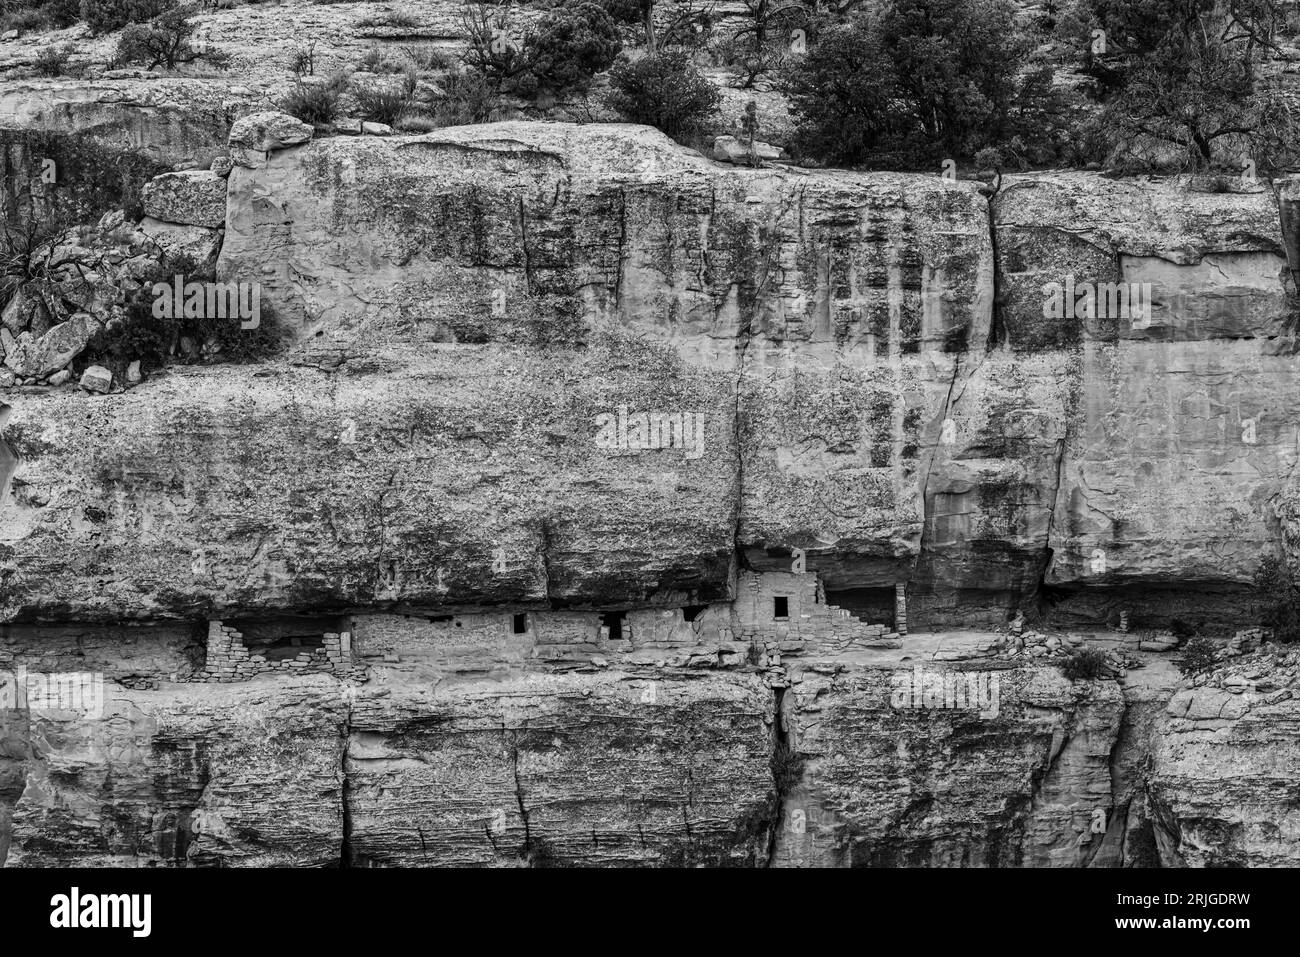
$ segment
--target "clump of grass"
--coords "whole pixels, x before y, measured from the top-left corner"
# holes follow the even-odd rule
[[[281,110],[305,122],[313,124],[327,124],[338,116],[341,97],[346,81],[340,74],[324,84],[306,84],[299,81],[280,103]]]
[[[69,43],[59,47],[49,46],[44,48],[38,53],[33,65],[37,75],[45,77],[55,77],[73,74],[68,65],[73,51],[73,46]]]
[[[402,52],[416,69],[421,72],[434,72],[454,69],[457,65],[458,61],[455,56],[431,44],[408,44],[401,47]]]
[[[395,126],[414,107],[413,92],[409,84],[397,89],[376,84],[356,87],[351,91],[359,112],[365,120]]]
[[[439,80],[445,94],[432,105],[431,117],[437,127],[469,125],[493,121],[499,118],[502,111],[498,94],[490,81],[477,71],[456,70],[445,75]]]
[[[373,46],[361,57],[356,70],[378,74],[399,74],[408,70],[410,66],[403,58],[392,55],[379,46]]]
[[[1091,680],[1100,677],[1105,673],[1106,667],[1105,656],[1099,649],[1085,647],[1074,652],[1062,662],[1062,671],[1065,677],[1073,681],[1080,680]]]
[[[415,28],[421,25],[422,21],[414,15],[394,12],[389,12],[377,16],[364,18],[355,25],[362,28],[391,27]]]
[[[402,131],[419,134],[431,132],[442,127],[435,118],[425,113],[408,113],[401,116],[394,125],[398,129]]]

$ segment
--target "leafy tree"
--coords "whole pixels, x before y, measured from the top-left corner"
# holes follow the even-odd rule
[[[719,91],[700,74],[687,52],[680,50],[668,50],[619,63],[610,73],[610,105],[634,122],[652,125],[670,136],[677,136],[700,127],[716,110],[721,98]]]
[[[1295,160],[1297,113],[1291,99],[1270,88],[1259,70],[1268,58],[1282,55],[1277,42],[1286,20],[1282,0],[1091,0],[1092,12],[1105,34],[1108,53],[1090,66],[1105,104],[1103,126],[1112,132],[1111,144],[1119,147],[1139,136],[1178,151],[1186,167],[1202,171],[1227,158],[1237,166],[1245,153],[1261,168],[1277,168]]]
[[[80,17],[88,24],[93,34],[101,34],[114,31],[132,23],[145,23],[176,5],[176,0],[80,0]]]
[[[881,9],[854,17],[847,23],[820,30],[806,57],[793,59],[783,81],[796,122],[796,146],[806,154],[837,164],[869,164],[937,169],[944,158],[968,158],[984,147],[998,145],[1021,165],[1048,161],[1066,147],[1067,118],[1064,105],[1053,89],[1049,68],[1031,63],[1031,42],[1016,29],[1016,10],[1009,0],[890,0]]]
[[[530,71],[540,87],[558,91],[585,87],[594,75],[608,69],[623,49],[614,22],[601,7],[593,3],[581,3],[567,13],[552,13],[544,16],[524,43],[530,59]]]
[[[221,66],[229,59],[223,51],[196,49],[192,42],[196,27],[186,8],[171,8],[146,24],[130,24],[123,31],[117,47],[117,60],[123,63],[146,62],[148,70],[161,65],[170,68],[203,58]]]
[[[466,56],[467,64],[498,84],[501,91],[531,97],[544,89],[556,92],[585,88],[595,74],[609,68],[622,49],[615,22],[603,8],[594,3],[581,3],[570,10],[547,13],[517,42],[509,38],[507,13],[493,17],[482,7],[465,11],[464,19],[470,43]]]
[[[891,65],[886,59],[877,34],[862,20],[826,29],[804,59],[786,75],[784,87],[796,125],[794,137],[798,151],[838,166],[864,162],[882,142],[893,137],[897,125],[887,105],[895,85]]]
[[[1273,556],[1267,556],[1261,562],[1256,572],[1254,579],[1261,607],[1263,624],[1273,630],[1274,638],[1280,642],[1290,642],[1300,638],[1300,592],[1293,576],[1284,562]]]

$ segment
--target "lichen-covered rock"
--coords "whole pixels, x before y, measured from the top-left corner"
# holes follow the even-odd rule
[[[158,247],[160,261],[191,264],[191,273],[183,278],[206,279],[214,275],[221,244],[221,233],[216,229],[200,226],[181,225],[145,217],[138,224],[138,230],[146,236]]]
[[[781,149],[763,141],[743,142],[733,136],[720,136],[715,139],[713,147],[713,158],[720,161],[741,164],[750,164],[758,161],[779,159],[782,154]]]
[[[710,601],[727,593],[736,494],[734,408],[725,377],[702,375],[669,356],[646,349],[640,368],[618,368],[607,346],[578,357],[555,353],[539,363],[523,350],[406,358],[375,354],[356,373],[331,377],[304,365],[220,366],[179,370],[88,405],[85,394],[53,393],[16,402],[3,438],[19,451],[21,487],[0,509],[0,620],[51,613],[96,620],[191,614],[194,609],[274,610],[412,602],[422,605],[537,603],[549,598],[588,602]],[[661,448],[618,447],[619,409],[631,398],[631,413],[689,414],[699,446],[674,445],[670,424]],[[90,571],[103,561],[120,570],[106,579]],[[562,479],[571,467],[585,475],[581,484]],[[209,556],[196,573],[194,553]]]
[[[101,329],[101,324],[87,313],[76,313],[66,321],[53,326],[41,336],[35,338],[31,332],[24,332],[5,346],[4,364],[16,374],[25,377],[40,378],[51,374],[65,367],[83,351],[90,340]]]
[[[167,166],[189,162],[207,163],[222,150],[231,123],[221,105],[222,81],[179,78],[156,78],[146,82],[104,79],[86,81],[59,79],[6,82],[0,90],[0,129],[45,132],[58,136],[72,136]]]
[[[157,176],[144,186],[141,199],[143,208],[147,215],[164,222],[203,227],[224,227],[226,210],[226,181],[212,170],[189,170]]]

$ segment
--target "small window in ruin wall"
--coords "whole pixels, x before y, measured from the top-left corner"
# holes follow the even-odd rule
[[[784,596],[776,596],[774,599],[774,618],[778,620],[789,619],[788,597]]]
[[[512,630],[513,634],[518,635],[526,634],[528,629],[527,614],[514,614],[512,617]]]

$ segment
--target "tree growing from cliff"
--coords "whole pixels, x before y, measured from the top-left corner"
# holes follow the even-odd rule
[[[881,8],[857,15],[847,23],[821,31],[804,58],[795,58],[783,81],[796,124],[795,147],[804,154],[832,163],[938,169],[945,158],[967,158],[986,146],[999,146],[1021,166],[1055,159],[1065,142],[1066,120],[1046,67],[1034,68],[1029,40],[1017,30],[1016,12],[1009,0],[891,0]]]
[[[1275,639],[1280,642],[1289,642],[1300,639],[1300,592],[1294,578],[1285,562],[1273,556],[1267,556],[1261,562],[1254,576],[1254,581],[1260,605],[1262,624],[1272,629]]]
[[[171,8],[146,24],[130,24],[123,31],[119,40],[116,57],[119,63],[146,63],[148,70],[160,66],[172,69],[181,64],[193,62],[202,58],[215,65],[224,65],[229,59],[223,51],[196,47],[193,41],[196,26],[189,16],[191,11],[184,8]]]
[[[595,3],[579,3],[570,10],[547,13],[517,41],[509,33],[508,10],[492,14],[484,7],[473,7],[464,12],[463,21],[469,41],[465,63],[497,84],[501,92],[532,98],[543,91],[556,93],[585,88],[596,74],[609,68],[622,49],[615,22],[606,11]]]
[[[717,51],[732,67],[735,78],[732,84],[742,89],[751,89],[761,79],[779,70],[790,51],[795,39],[794,31],[806,25],[810,16],[808,7],[785,0],[744,0],[745,16],[729,38],[717,47]],[[806,32],[799,38],[800,53],[804,47]]]
[[[1113,147],[1123,149],[1136,138],[1174,151],[1183,167],[1201,171],[1220,163],[1237,168],[1248,158],[1261,169],[1282,166],[1296,158],[1297,109],[1292,99],[1275,89],[1261,71],[1268,59],[1285,56],[1277,43],[1286,22],[1286,12],[1280,0],[1091,0],[1092,12],[1105,33],[1107,53],[1091,65],[1105,105],[1102,120]]]
[[[674,46],[696,47],[706,43],[717,20],[714,3],[710,0],[679,0],[669,6],[666,13],[658,15],[656,0],[601,0],[601,4],[616,23],[634,27],[639,32],[641,44],[649,54]]]
[[[716,110],[721,97],[717,89],[702,76],[687,52],[680,50],[668,50],[619,63],[610,73],[610,105],[633,122],[653,125],[670,136],[679,136],[700,128]]]
[[[81,17],[95,34],[111,32],[130,24],[145,23],[177,5],[175,0],[81,0],[80,11]]]

